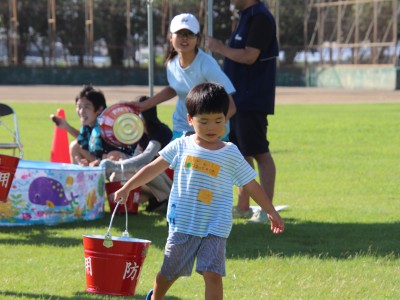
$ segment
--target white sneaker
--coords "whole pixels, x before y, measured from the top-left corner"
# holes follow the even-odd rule
[[[234,219],[249,219],[251,218],[253,214],[253,210],[252,209],[246,210],[248,211],[243,211],[239,210],[237,206],[234,206],[232,209],[232,214]]]
[[[248,221],[248,222],[257,223],[265,223],[269,222],[269,220],[266,212],[265,211],[261,209],[262,210],[256,210],[253,215]]]

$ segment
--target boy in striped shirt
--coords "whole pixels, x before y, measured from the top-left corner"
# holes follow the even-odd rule
[[[268,197],[255,179],[256,174],[234,144],[219,140],[224,133],[229,101],[228,95],[222,86],[212,83],[203,83],[195,87],[189,92],[186,101],[188,123],[193,127],[195,134],[174,140],[161,151],[158,158],[142,169],[125,184],[114,196],[115,201],[125,202],[130,191],[146,183],[163,172],[169,167],[174,169],[174,177],[168,207],[167,217],[169,225],[169,233],[165,250],[163,265],[155,280],[153,289],[149,293],[146,299],[163,299],[168,290],[179,276],[190,276],[196,259],[196,271],[203,276],[205,283],[205,299],[223,299],[223,289],[222,278],[225,274],[225,257],[226,241],[232,228],[232,219],[233,185],[243,187],[250,195],[268,214],[272,232],[278,234],[284,231],[284,224]]]

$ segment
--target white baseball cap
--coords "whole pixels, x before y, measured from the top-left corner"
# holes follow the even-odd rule
[[[195,34],[198,34],[200,30],[200,26],[198,21],[194,15],[188,13],[184,13],[178,15],[173,18],[171,22],[170,29],[171,33],[175,33],[180,30],[184,29],[188,29],[189,30]]]

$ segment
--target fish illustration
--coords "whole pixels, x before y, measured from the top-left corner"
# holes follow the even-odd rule
[[[51,178],[45,177],[38,177],[32,181],[29,187],[29,199],[31,203],[42,205],[46,205],[52,208],[56,206],[64,206],[69,205],[72,201],[79,196],[74,196],[71,191],[71,199],[69,200],[67,199],[65,194],[63,185],[59,182]]]

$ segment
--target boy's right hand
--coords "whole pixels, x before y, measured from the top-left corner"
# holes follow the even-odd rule
[[[129,191],[125,191],[127,190],[123,187],[122,187],[114,193],[114,202],[120,202],[121,204],[125,204],[127,201],[129,195]]]
[[[55,123],[56,126],[60,128],[64,128],[65,130],[66,126],[66,120],[62,118],[52,114],[53,115],[50,115],[51,120]]]

